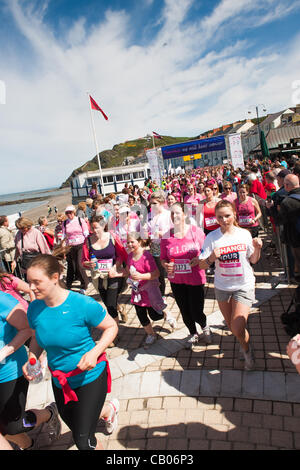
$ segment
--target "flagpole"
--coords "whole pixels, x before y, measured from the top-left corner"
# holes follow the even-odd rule
[[[100,159],[98,145],[96,134],[95,126],[93,116],[91,105],[91,102],[90,104],[90,113],[91,117],[92,127],[94,138],[97,156],[99,170],[100,172],[100,177],[101,185],[103,196],[106,196],[105,191],[102,173],[102,169]],[[89,93],[87,91],[88,96],[90,97]]]
[[[153,146],[154,150],[156,148],[155,145],[155,141],[153,131],[152,134]]]

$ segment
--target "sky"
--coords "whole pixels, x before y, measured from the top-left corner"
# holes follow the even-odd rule
[[[78,167],[95,156],[96,152],[92,129],[88,92],[110,118],[105,120],[98,111],[92,111],[100,151],[111,148],[116,144],[143,136],[154,131],[166,135],[191,137],[221,125],[255,116],[255,106],[265,107],[268,113],[280,111],[300,102],[300,0],[35,0],[0,0],[0,194],[58,186]]]

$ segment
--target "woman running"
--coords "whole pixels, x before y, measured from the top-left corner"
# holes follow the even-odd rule
[[[233,191],[231,182],[227,181],[225,181],[223,187],[224,191],[220,196],[221,199],[223,199],[233,202],[237,199],[237,195],[236,192]]]
[[[117,334],[118,328],[116,323],[100,304],[90,297],[66,290],[60,284],[61,266],[55,257],[47,255],[40,255],[34,259],[28,270],[28,282],[37,299],[29,305],[28,314],[28,319],[30,326],[34,331],[29,350],[29,357],[38,359],[45,349],[50,371],[52,375],[52,383],[55,399],[60,416],[71,430],[75,443],[79,450],[99,450],[103,448],[101,443],[96,438],[95,431],[100,416],[107,421],[107,430],[110,434],[115,429],[119,402],[115,399],[105,404],[105,400],[110,382],[109,368],[105,354],[105,349],[114,339]],[[102,335],[96,345],[90,333],[93,327],[102,331]],[[27,380],[33,380],[28,373],[27,362],[22,369]]]
[[[246,183],[239,186],[238,197],[235,201],[237,216],[238,223],[240,227],[245,228],[249,230],[252,236],[252,238],[256,238],[258,236],[259,228],[259,220],[262,216],[262,212],[258,203],[255,199],[249,196],[249,187]]]
[[[220,228],[209,234],[205,240],[200,257],[199,266],[204,269],[214,262],[216,266],[214,279],[216,300],[218,301],[219,307],[230,330],[240,343],[245,363],[245,370],[252,370],[254,366],[254,359],[250,343],[249,333],[246,328],[248,316],[255,297],[255,279],[251,265],[257,263],[260,257],[262,242],[259,238],[252,239],[248,231],[237,226],[235,207],[230,201],[223,200],[216,205],[215,212]],[[197,265],[196,257],[191,264]]]
[[[15,257],[16,262],[20,257],[22,273],[26,273],[27,267],[30,262],[32,258],[40,253],[45,254],[51,254],[50,248],[49,248],[45,238],[41,232],[36,228],[35,228],[32,220],[25,217],[21,217],[14,223],[18,229],[15,239],[16,250]]]
[[[211,232],[219,228],[219,225],[216,219],[215,212],[215,207],[219,199],[214,197],[213,188],[212,184],[205,187],[205,192],[206,198],[203,202],[202,216],[203,220],[203,230],[206,235]]]
[[[117,236],[113,235],[107,231],[107,225],[103,216],[94,216],[91,221],[91,226],[92,234],[86,240],[83,247],[82,258],[82,263],[85,268],[91,270],[91,273],[94,285],[99,292],[102,300],[104,303],[110,316],[119,324],[118,309],[118,296],[121,290],[123,283],[122,263],[127,261],[127,254],[120,241]],[[90,258],[94,256],[94,261]]]
[[[186,207],[188,216],[190,221],[193,225],[197,225],[196,224],[197,209],[201,200],[201,196],[197,193],[193,184],[188,184],[187,187],[188,194],[184,197],[184,203]]]
[[[47,423],[49,434],[49,438],[52,440],[59,437],[61,428],[55,403],[48,405],[45,409],[37,410],[25,410],[28,387],[28,383],[23,376],[22,367],[27,360],[27,354],[24,344],[30,337],[32,333],[27,320],[26,312],[22,305],[12,295],[0,291],[0,406],[0,432],[9,440],[18,445],[20,449],[36,449],[37,445],[26,433],[43,423]]]
[[[151,237],[150,252],[154,258],[156,264],[159,270],[159,276],[160,288],[162,296],[166,295],[165,294],[165,290],[166,286],[165,281],[165,271],[161,263],[160,252],[160,245],[162,236],[171,228],[172,224],[171,218],[170,211],[165,208],[165,204],[166,200],[163,190],[157,190],[152,194],[150,198],[151,211],[149,214],[148,229],[149,239]]]
[[[176,328],[176,321],[166,310],[167,305],[165,303],[160,292],[158,279],[159,277],[159,272],[154,259],[149,250],[145,250],[145,242],[141,238],[140,233],[128,233],[128,247],[130,251],[127,262],[127,272],[129,276],[128,282],[132,289],[131,302],[135,307],[137,315],[147,335],[144,344],[146,349],[154,343],[157,337],[153,329],[150,319],[153,321],[164,319],[168,322],[172,329]]]
[[[89,234],[89,229],[85,220],[75,216],[76,210],[74,206],[67,206],[65,212],[67,219],[63,223],[63,230],[62,239],[69,249],[67,256],[67,269],[66,284],[68,289],[71,289],[73,281],[77,278],[80,282],[80,293],[84,295],[89,283],[89,281],[85,271],[81,263],[82,253],[82,249],[85,239]]]
[[[199,341],[199,335],[197,331],[197,323],[201,326],[206,343],[211,343],[211,334],[206,317],[203,311],[204,305],[204,285],[206,281],[205,271],[197,266],[191,267],[190,261],[200,254],[205,236],[202,229],[189,224],[184,213],[184,207],[182,203],[175,203],[171,209],[172,221],[174,225],[169,238],[163,237],[161,243],[161,254],[162,264],[167,272],[172,291],[183,318],[185,324],[189,331],[190,335],[187,342],[187,347],[190,348]]]

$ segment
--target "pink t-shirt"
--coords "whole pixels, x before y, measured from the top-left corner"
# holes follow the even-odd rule
[[[187,204],[194,204],[192,203],[198,204],[201,199],[200,195],[197,193],[193,195],[188,195],[184,197],[184,203]]]
[[[226,193],[222,193],[220,197],[222,198],[220,199],[226,200],[232,203],[237,199],[237,195],[236,193],[232,191],[231,193],[227,195]]]
[[[175,237],[173,231],[171,231],[171,235],[168,239],[163,237],[161,241],[161,259],[169,262],[174,258],[175,266],[175,272],[174,277],[168,277],[170,282],[178,284],[199,285],[204,284],[206,281],[205,271],[200,269],[198,266],[192,268],[190,265],[190,260],[199,255],[203,245],[205,237],[204,233],[201,228],[191,225],[185,237],[181,239]]]
[[[78,217],[74,217],[72,220],[68,219],[63,225],[63,238],[66,238],[67,245],[72,246],[80,245],[84,243],[85,239],[89,234],[88,226],[85,220],[81,218],[81,226],[79,222]]]
[[[26,300],[21,296],[17,290],[18,284],[18,280],[19,279],[14,276],[10,275],[6,278],[4,278],[5,286],[4,288],[0,283],[0,289],[1,291],[11,295],[18,300],[20,303],[26,312],[28,308],[28,304]]]
[[[127,265],[129,269],[131,265],[134,266],[138,272],[143,274],[146,273],[150,273],[156,270],[157,266],[153,257],[149,251],[146,249],[141,257],[138,261],[133,260],[132,253],[128,255]],[[132,290],[131,303],[141,306],[151,306],[151,304],[146,290],[144,290],[139,293],[141,297],[140,301],[134,301],[135,294]],[[142,287],[149,281],[139,281],[139,286]]]
[[[196,214],[196,208],[201,200],[201,199],[200,195],[196,193],[197,194],[192,195],[188,195],[184,197],[184,204],[188,206],[189,208],[189,215],[191,215],[195,216]]]

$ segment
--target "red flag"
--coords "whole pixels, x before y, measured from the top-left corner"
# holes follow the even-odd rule
[[[153,131],[152,132],[154,137],[160,139],[162,139],[162,136],[157,133]]]
[[[91,96],[89,96],[90,98],[91,108],[95,110],[100,111],[105,119],[108,120],[108,118],[104,112],[95,101]]]

